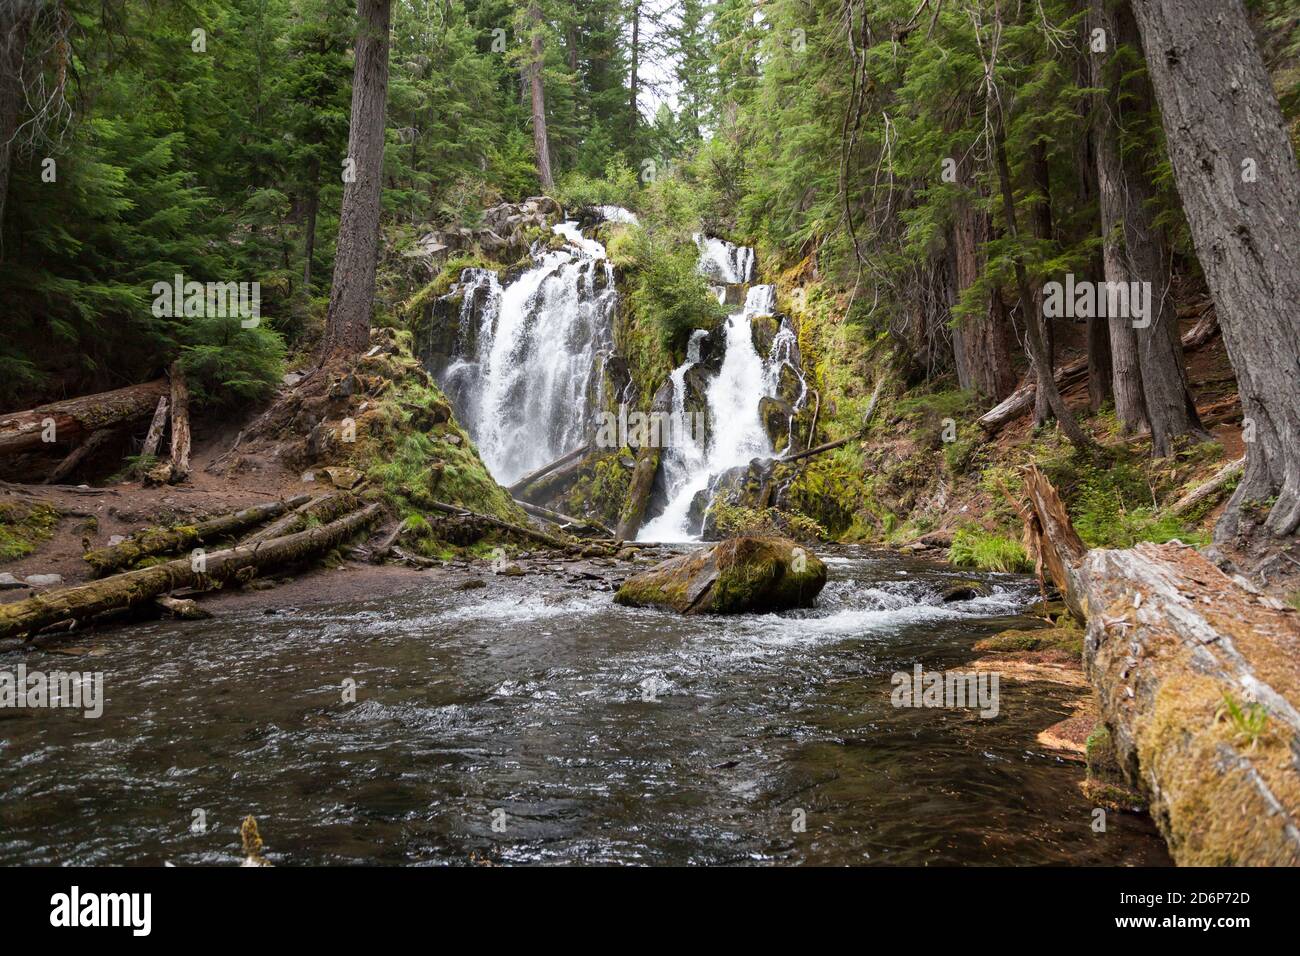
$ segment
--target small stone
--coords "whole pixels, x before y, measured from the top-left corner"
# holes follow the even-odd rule
[[[518,564],[513,563],[506,566],[497,572],[500,575],[513,577],[518,576],[522,576],[526,573],[522,567]]]
[[[291,372],[283,375],[282,378],[282,383],[286,386],[291,387],[296,385],[302,380],[303,376],[298,373]]]
[[[323,469],[324,474],[328,477],[332,485],[343,490],[349,490],[356,487],[363,479],[362,473],[356,469],[344,466],[332,466]]]
[[[110,536],[108,543],[108,547],[114,547],[126,540],[125,535],[115,534]]]
[[[57,574],[35,574],[26,576],[26,581],[29,586],[36,587],[48,587],[60,585],[64,582],[61,575]]]
[[[28,587],[28,585],[16,579],[12,573],[6,572],[0,572],[0,590],[21,589]]]
[[[456,586],[456,590],[460,590],[464,591],[485,588],[487,583],[484,580],[475,578],[467,580]]]

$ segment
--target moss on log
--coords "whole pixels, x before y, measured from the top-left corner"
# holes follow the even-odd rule
[[[236,533],[275,517],[310,500],[308,495],[300,495],[290,499],[261,504],[223,515],[194,525],[178,526],[166,529],[149,529],[136,536],[113,546],[86,552],[82,557],[93,567],[95,576],[100,577],[127,567],[147,557],[180,551]]]
[[[71,620],[82,623],[104,612],[133,608],[179,588],[205,589],[256,576],[261,571],[308,561],[344,543],[379,518],[384,506],[375,502],[336,521],[250,547],[242,545],[204,555],[201,561],[191,556],[0,606],[0,639],[33,635],[49,625]]]
[[[359,500],[351,492],[339,491],[315,497],[296,507],[289,513],[245,538],[239,543],[249,545],[300,531],[315,523],[328,523],[360,506]],[[308,496],[301,496],[292,500],[298,502]]]
[[[55,441],[60,442],[70,441],[102,429],[143,418],[153,412],[160,397],[169,393],[169,383],[165,378],[116,390],[50,403],[33,409],[0,415],[0,453],[11,454],[38,448],[45,444],[47,421],[53,423]]]

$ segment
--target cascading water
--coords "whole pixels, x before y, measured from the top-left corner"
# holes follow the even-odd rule
[[[768,393],[769,369],[754,347],[751,319],[774,311],[775,288],[769,284],[750,287],[742,310],[727,317],[725,328],[725,353],[721,368],[708,387],[706,395],[708,414],[712,427],[707,446],[702,448],[691,438],[666,449],[663,466],[668,502],[662,514],[643,526],[638,536],[641,541],[676,541],[697,539],[700,529],[692,527],[691,508],[696,495],[708,488],[714,476],[759,457],[772,457],[773,449],[759,417],[758,399]],[[753,251],[714,239],[696,240],[701,248],[701,271],[729,282],[739,276],[752,276]],[[699,360],[699,333],[695,333],[686,363],[673,372],[673,414],[684,416],[685,375]],[[693,430],[682,429],[675,434],[694,434]]]
[[[503,288],[487,270],[465,270],[459,292],[464,295],[457,353],[439,381],[454,402],[458,418],[469,430],[487,467],[498,481],[506,485],[584,443],[592,430],[604,362],[613,349],[612,318],[617,299],[612,268],[601,243],[583,236],[576,223],[568,221],[551,228],[567,242],[561,250],[534,246],[534,266]]]

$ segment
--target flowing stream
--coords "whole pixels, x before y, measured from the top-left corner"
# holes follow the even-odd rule
[[[708,619],[616,607],[609,592],[543,567],[523,579],[488,575],[484,589],[458,589],[473,570],[436,572],[401,598],[224,613],[212,621],[150,623],[95,634],[98,656],[68,657],[42,651],[0,653],[0,666],[102,670],[106,702],[99,720],[56,709],[0,719],[0,864],[229,864],[239,861],[239,820],[255,814],[270,858],[276,864],[465,864],[473,858],[515,863],[1168,864],[1162,845],[1148,820],[1112,811],[1105,834],[1092,832],[1092,807],[1079,790],[1083,769],[1036,744],[1036,732],[1069,714],[1072,693],[1053,684],[1002,682],[998,717],[986,720],[969,710],[894,708],[890,674],[913,668],[962,668],[979,638],[1017,624],[1037,589],[1028,577],[988,575],[989,596],[945,605],[939,596],[957,574],[916,560],[841,548],[829,557],[831,579],[813,611]],[[355,681],[355,703],[343,700],[344,681]]]

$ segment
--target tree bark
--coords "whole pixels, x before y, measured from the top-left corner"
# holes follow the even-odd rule
[[[1011,359],[1009,324],[999,295],[995,291],[980,313],[955,319],[952,326],[953,349],[960,387],[974,391],[986,399],[999,401],[1015,388],[1015,374]],[[990,226],[988,214],[977,209],[967,199],[957,206],[953,229],[953,272],[956,297],[976,282],[982,269],[981,259],[983,246],[989,240]]]
[[[156,457],[166,425],[169,402],[168,396],[160,397],[141,449],[141,456]]]
[[[1163,122],[1176,181],[1196,250],[1216,305],[1228,353],[1236,373],[1250,437],[1245,473],[1215,531],[1218,542],[1234,543],[1249,531],[1241,523],[1242,504],[1276,499],[1263,525],[1274,536],[1292,535],[1300,526],[1300,314],[1294,306],[1300,299],[1300,172],[1281,112],[1240,0],[1134,0],[1133,6]]]
[[[544,43],[543,38],[543,22],[540,6],[534,2],[529,5],[528,14],[532,26],[531,47],[532,58],[529,67],[533,131],[539,178],[543,189],[551,189],[554,185],[549,148],[543,82]]]
[[[1033,145],[1030,166],[1036,198],[1031,206],[1030,225],[1033,237],[1044,242],[1050,241],[1053,236],[1050,196],[1050,172],[1045,144],[1040,141]],[[1041,330],[1048,367],[1054,369],[1056,357],[1054,321],[1046,315],[1043,292],[1040,286],[1034,293],[1034,311]],[[1053,416],[1046,392],[1040,389],[1036,394],[1035,415],[1035,425],[1043,425],[1050,421]]]
[[[52,422],[56,442],[68,442],[107,427],[135,421],[148,415],[168,389],[167,379],[160,379],[119,389],[51,403],[29,410],[0,415],[0,454],[9,455],[42,447],[47,420]]]
[[[0,4],[0,262],[4,259],[3,240],[3,229],[15,147],[15,140],[21,114],[23,99],[22,85],[25,51],[35,6],[19,11],[13,4]]]
[[[638,101],[639,93],[639,78],[640,52],[639,35],[640,13],[640,0],[633,0],[631,12],[631,24],[632,28],[630,58],[629,132],[633,138],[636,134],[640,118]]]
[[[359,31],[356,43],[348,150],[354,176],[345,183],[323,353],[326,359],[359,355],[368,347],[379,238],[387,90],[388,86],[391,0],[358,0]]]
[[[169,374],[170,384],[171,443],[169,483],[177,483],[187,480],[190,473],[191,436],[189,414],[189,396],[187,383],[181,363],[177,361],[172,364]]]
[[[376,502],[340,520],[268,542],[254,548],[239,546],[205,555],[201,565],[190,556],[0,606],[0,639],[35,634],[47,626],[70,620],[83,623],[100,614],[153,602],[157,596],[185,587],[208,588],[255,575],[258,571],[304,561],[333,549],[365,528],[381,515],[384,507]]]
[[[1106,281],[1121,283],[1149,283],[1151,290],[1151,312],[1144,327],[1137,327],[1128,317],[1111,318],[1112,344],[1119,339],[1125,362],[1115,361],[1117,415],[1129,431],[1137,430],[1145,421],[1151,428],[1153,452],[1158,458],[1171,455],[1180,436],[1202,431],[1187,385],[1182,351],[1178,342],[1176,310],[1169,292],[1169,265],[1163,234],[1154,221],[1151,208],[1156,193],[1140,156],[1120,150],[1119,133],[1124,109],[1146,112],[1152,106],[1148,82],[1144,76],[1105,77],[1100,56],[1094,57],[1094,85],[1108,89],[1098,119],[1098,162]],[[1093,0],[1093,15],[1116,44],[1137,46],[1139,39],[1130,8],[1122,4],[1111,14],[1104,0]],[[1120,375],[1126,376],[1121,390]]]

